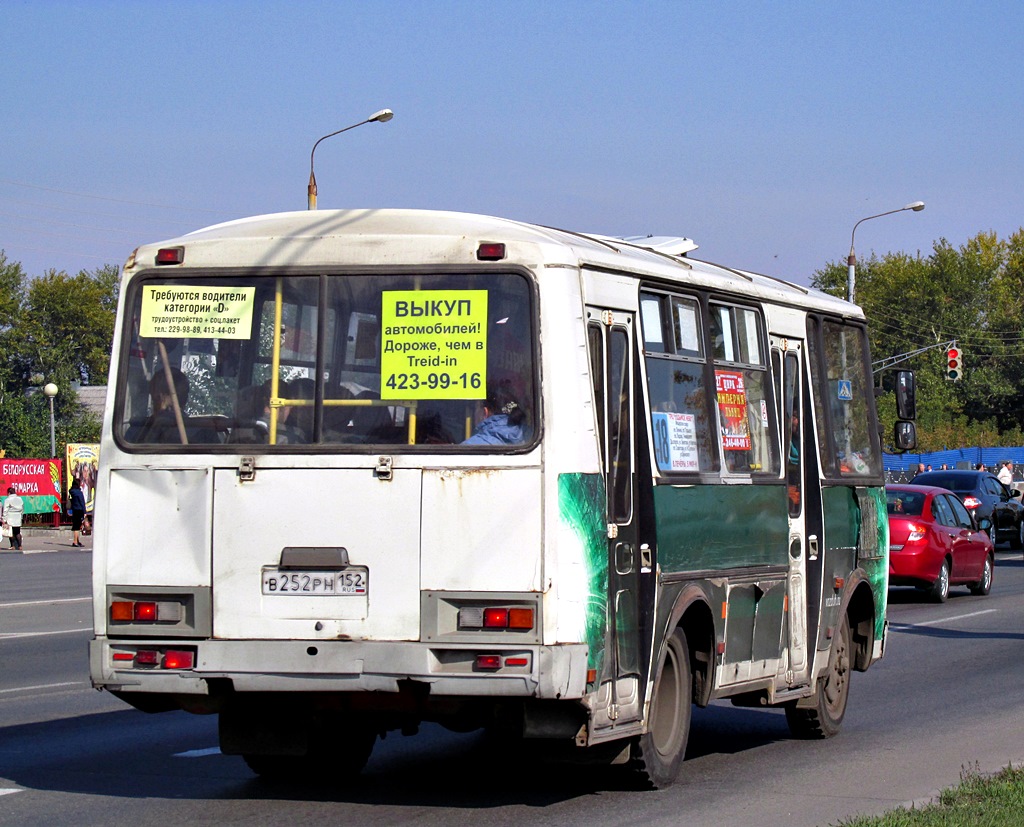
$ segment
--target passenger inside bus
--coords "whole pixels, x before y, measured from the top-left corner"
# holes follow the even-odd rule
[[[523,443],[526,439],[526,413],[512,394],[510,383],[503,382],[492,388],[486,399],[482,403],[479,415],[480,419],[470,437],[463,441],[464,445],[485,444],[498,445]]]
[[[239,391],[236,407],[236,421],[228,441],[235,444],[264,444],[268,442],[269,426],[269,382],[264,384],[245,387]]]
[[[332,405],[325,407],[324,418],[324,441],[330,443],[383,443],[400,441],[402,435],[396,432],[389,407],[380,403],[379,395],[370,389],[352,382],[342,382],[335,391],[334,399],[375,402],[379,404],[343,405]]]
[[[167,365],[154,373],[149,382],[149,391],[151,403],[151,413],[144,423],[133,424],[127,431],[125,437],[129,442],[170,444],[217,443],[221,441],[218,431],[207,423],[194,420],[185,413],[191,383],[180,369]]]
[[[315,383],[313,379],[305,377],[296,377],[289,381],[281,394],[283,398],[302,401],[308,403],[282,407],[279,413],[277,437],[277,444],[306,444],[314,442],[314,409]]]

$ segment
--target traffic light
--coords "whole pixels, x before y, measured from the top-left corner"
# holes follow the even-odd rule
[[[946,352],[946,360],[945,378],[950,381],[959,381],[962,377],[963,372],[962,367],[962,358],[961,350],[955,345],[948,348]]]

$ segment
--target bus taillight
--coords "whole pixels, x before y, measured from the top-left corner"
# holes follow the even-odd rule
[[[133,602],[127,601],[115,601],[111,603],[110,612],[110,617],[112,621],[131,621],[134,617],[134,606]]]
[[[518,631],[524,631],[533,630],[535,623],[534,609],[530,607],[489,607],[481,609],[477,607],[465,607],[459,610],[459,627],[467,629],[486,629],[491,630],[506,629]]]
[[[158,618],[158,608],[156,602],[141,601],[134,603],[133,619],[137,621],[148,622],[155,622]]]
[[[175,623],[180,621],[184,615],[182,603],[175,601],[138,600],[140,601],[115,600],[110,603],[110,619],[114,622],[126,622],[145,623],[168,622]]]
[[[167,650],[164,655],[161,667],[165,669],[192,669],[194,660],[193,652],[186,650]]]
[[[184,258],[184,247],[178,246],[177,247],[163,248],[159,249],[156,256],[156,265],[182,264]]]
[[[188,649],[148,649],[112,651],[112,661],[117,665],[123,664],[132,667],[143,667],[173,670],[189,670],[193,668],[195,663],[195,652]]]
[[[477,259],[483,261],[495,261],[504,259],[506,254],[506,247],[504,243],[499,243],[483,242],[478,246],[477,255]]]
[[[502,608],[486,608],[483,614],[483,628],[506,628],[508,625],[508,609]]]

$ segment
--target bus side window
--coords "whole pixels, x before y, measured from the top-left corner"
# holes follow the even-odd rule
[[[707,472],[717,469],[716,429],[711,420],[705,361],[702,344],[700,304],[695,298],[650,292],[643,292],[640,299],[643,345],[651,413],[655,460],[661,472]]]
[[[775,410],[769,395],[771,387],[766,363],[761,315],[753,309],[734,305],[712,304],[710,310],[712,346],[715,357],[716,396],[721,446],[728,471],[735,474],[779,474],[780,458],[776,443]]]

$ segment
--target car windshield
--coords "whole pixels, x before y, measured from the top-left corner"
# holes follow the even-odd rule
[[[918,516],[922,514],[925,497],[923,493],[892,490],[886,490],[887,510],[889,514],[902,514],[912,516]]]

